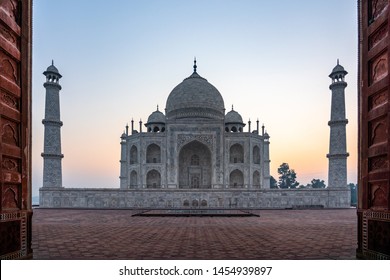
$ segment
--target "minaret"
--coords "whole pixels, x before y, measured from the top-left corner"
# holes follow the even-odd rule
[[[61,163],[63,156],[61,152],[61,136],[60,129],[63,124],[60,120],[60,105],[59,94],[61,87],[58,80],[62,77],[53,63],[51,64],[43,74],[46,76],[46,82],[43,84],[46,89],[45,117],[42,121],[44,128],[44,152],[41,154],[44,160],[43,175],[43,188],[62,188],[62,167]]]
[[[328,179],[328,188],[347,188],[347,158],[349,155],[346,151],[346,124],[348,123],[345,112],[345,89],[347,84],[344,80],[345,76],[347,73],[337,59],[337,63],[329,77],[332,79],[332,83],[329,87],[332,92],[331,109],[331,120],[327,123],[330,127],[330,138],[329,153],[327,156],[329,160]]]
[[[269,139],[270,137],[268,133],[266,131],[264,134],[263,132],[264,145],[264,152],[263,156],[264,160],[263,176],[263,188],[266,189],[270,189],[270,177],[271,179],[270,172],[270,157],[269,146],[270,144]],[[263,127],[263,131],[264,131],[264,125]]]
[[[127,172],[127,156],[126,158],[127,153],[127,149],[126,140],[128,135],[125,133],[123,133],[121,137],[121,143],[120,141],[121,146],[121,150],[120,169],[120,189],[124,189],[128,188],[127,179],[128,179]]]

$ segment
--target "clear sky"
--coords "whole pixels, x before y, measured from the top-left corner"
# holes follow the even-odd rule
[[[234,106],[246,122],[251,119],[253,129],[257,117],[270,135],[271,173],[277,180],[277,167],[285,161],[297,172],[297,180],[302,184],[309,183],[314,177],[327,181],[329,140],[330,99],[329,76],[338,59],[348,72],[346,94],[347,128],[348,182],[357,182],[357,0],[282,0],[276,1],[254,0],[164,0],[114,0],[71,0],[63,1],[35,0],[33,10],[33,140],[32,158],[33,170],[33,195],[37,195],[42,183],[43,126],[45,95],[43,71],[50,65],[52,59],[62,75],[61,105],[63,168],[63,186],[68,187],[119,187],[120,136],[131,119],[145,121],[157,105],[164,110],[168,95],[173,88],[192,73],[193,57],[197,58],[198,72],[220,91],[224,99],[227,113]]]

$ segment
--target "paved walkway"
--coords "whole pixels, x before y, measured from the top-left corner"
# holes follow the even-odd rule
[[[355,259],[355,251],[357,244],[357,224],[356,209],[330,210],[259,210],[260,217],[132,217],[133,210],[98,210],[54,209],[34,209],[32,246],[34,251],[34,259],[199,259],[344,259]]]

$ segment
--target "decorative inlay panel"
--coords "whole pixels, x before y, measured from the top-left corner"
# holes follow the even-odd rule
[[[385,170],[389,168],[389,163],[388,158],[385,154],[385,156],[380,156],[374,157],[369,159],[369,171],[372,172],[378,171]]]
[[[212,152],[213,148],[213,136],[209,134],[205,135],[185,134],[179,134],[177,140],[177,147],[179,151],[181,147],[190,142],[194,140],[196,140],[204,144],[209,147]]]
[[[17,159],[14,159],[3,156],[2,164],[2,168],[5,170],[15,172],[19,172],[19,164]]]
[[[0,35],[10,43],[16,47],[17,47],[17,38],[15,34],[14,34],[0,22]]]
[[[375,182],[369,184],[370,188],[370,208],[375,209],[388,209],[388,192],[386,182]]]
[[[373,95],[374,96],[369,97],[369,110],[371,110],[383,105],[387,103],[388,102],[388,98],[387,89],[386,91],[382,91]]]
[[[1,138],[3,143],[6,143],[12,145],[18,146],[19,139],[18,126],[17,124],[9,121],[3,120],[3,122],[1,128]]]
[[[369,123],[369,141],[370,145],[374,145],[379,143],[386,142],[388,133],[387,130],[387,122],[385,118],[380,118],[382,119],[373,120],[373,121]]]
[[[0,97],[2,102],[6,105],[17,110],[19,110],[19,103],[17,98],[12,95],[7,93],[8,92],[2,91],[1,92],[1,97]]]
[[[377,31],[370,36],[369,41],[369,49],[371,49],[381,42],[382,40],[388,36],[388,30],[387,23],[383,25],[377,30]]]
[[[156,164],[149,166],[146,168],[145,169],[145,173],[148,173],[150,171],[155,170],[159,172],[160,173],[162,173],[162,169],[161,166],[160,166]]]
[[[362,246],[363,252],[365,257],[371,259],[389,259],[390,254],[389,245],[389,238],[390,212],[368,210],[363,212],[362,227]]]
[[[2,206],[3,210],[6,209],[10,210],[13,209],[20,209],[21,207],[20,194],[19,187],[16,185],[4,185],[2,191]]]
[[[373,84],[377,82],[387,76],[388,72],[388,56],[387,51],[379,56],[373,59],[373,60],[370,64],[370,84]]]
[[[365,220],[369,219],[373,219],[386,221],[390,221],[390,212],[379,212],[368,210],[370,211],[364,211],[363,216],[363,217]]]
[[[19,74],[17,64],[15,61],[8,56],[2,51],[0,51],[0,71],[3,77],[12,82],[16,84],[18,84],[18,76]]]
[[[10,18],[17,23],[19,21],[18,8],[18,1],[16,0],[4,0],[2,4],[2,7],[3,9]]]
[[[369,1],[369,23],[371,23],[374,21],[384,12],[388,5],[388,0],[373,0]]]

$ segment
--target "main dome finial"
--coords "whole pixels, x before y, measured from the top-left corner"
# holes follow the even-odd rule
[[[194,73],[196,73],[197,69],[196,71],[197,67],[196,62],[196,57],[194,57],[194,64],[193,69],[194,67]]]

